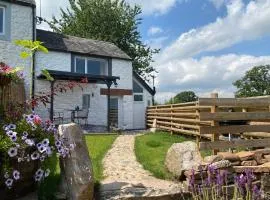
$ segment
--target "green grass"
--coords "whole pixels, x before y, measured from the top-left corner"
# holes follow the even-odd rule
[[[103,178],[103,171],[102,160],[106,153],[111,147],[114,141],[117,137],[117,135],[87,135],[86,137],[86,141],[91,158],[94,171],[94,178],[96,183],[99,183]]]
[[[154,176],[161,179],[173,179],[173,177],[171,173],[169,173],[165,167],[165,161],[166,153],[173,143],[180,143],[186,141],[194,141],[194,138],[190,137],[186,137],[181,135],[171,135],[170,133],[164,132],[160,132],[156,133],[151,133],[136,137],[135,146],[135,153],[138,161],[143,165],[144,169],[145,169],[153,173]],[[204,157],[208,155],[211,155],[211,151],[204,151],[200,153]]]
[[[103,171],[102,160],[106,153],[111,147],[112,144],[117,137],[117,135],[86,135],[85,137],[89,153],[91,157],[93,167],[95,183],[97,186],[103,177]],[[59,182],[60,184],[60,171],[59,162],[56,156],[52,158],[48,164],[49,168],[51,169],[51,173],[49,177],[45,179],[45,181],[41,184],[40,184],[38,192],[39,196],[39,200],[55,200],[54,195],[56,192],[58,188]]]
[[[135,153],[138,161],[142,164],[145,169],[150,171],[151,172],[152,172],[155,177],[163,179],[172,179],[172,175],[167,171],[164,165],[166,154],[168,150],[173,143],[178,143],[186,141],[192,140],[191,138],[187,138],[183,136],[176,135],[172,135],[168,133],[162,132],[158,132],[160,133],[151,133],[136,137],[135,146]]]

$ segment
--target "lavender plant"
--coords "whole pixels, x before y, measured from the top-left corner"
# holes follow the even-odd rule
[[[193,170],[189,180],[189,189],[191,192],[194,200],[253,200],[258,200],[262,199],[262,193],[258,185],[252,183],[256,178],[251,170],[246,170],[241,174],[239,176],[235,176],[234,179],[233,194],[230,194],[229,187],[228,188],[229,183],[228,172],[227,170],[221,170],[217,169],[212,165],[208,165],[206,171],[199,167],[200,183],[197,183],[195,177],[195,170]]]

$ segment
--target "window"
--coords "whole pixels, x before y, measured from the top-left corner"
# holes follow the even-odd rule
[[[143,88],[135,81],[133,81],[133,87],[134,101],[138,102],[142,102],[143,100]]]
[[[79,73],[83,73],[95,75],[107,75],[108,73],[108,61],[104,59],[89,58],[77,57],[75,59],[75,72]]]
[[[5,29],[4,31],[5,27],[5,8],[0,6],[0,35],[4,35]]]
[[[82,108],[90,109],[88,108],[90,108],[90,94],[84,94],[83,97]]]
[[[133,92],[136,93],[143,93],[143,89],[137,82],[133,81]]]

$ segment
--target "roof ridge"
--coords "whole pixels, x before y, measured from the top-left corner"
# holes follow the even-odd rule
[[[89,38],[74,36],[66,34],[55,32],[47,30],[40,29],[36,29],[39,31],[50,32],[48,33],[58,34],[64,36],[66,36],[74,38],[82,39],[86,40],[90,40],[100,42],[107,43],[117,46],[117,45],[112,42],[108,41],[100,40]],[[122,50],[118,47],[122,52],[124,50]]]

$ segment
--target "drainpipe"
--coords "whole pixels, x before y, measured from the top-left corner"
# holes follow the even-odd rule
[[[35,55],[35,51],[33,54],[32,61],[31,82],[32,80],[31,85],[31,90],[30,88],[31,93],[31,97],[30,97],[33,101],[35,94],[35,76],[36,72],[35,74],[36,65],[35,61],[36,61]],[[32,19],[33,17],[32,26],[33,27],[32,34],[32,40],[35,41],[36,39],[36,7],[34,4],[32,7]],[[32,106],[32,111],[34,111],[34,106]]]

